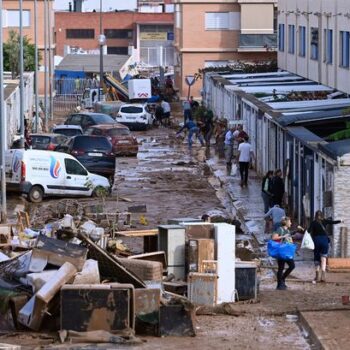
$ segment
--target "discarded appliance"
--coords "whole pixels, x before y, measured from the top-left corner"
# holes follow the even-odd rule
[[[121,286],[118,286],[104,285],[66,285],[61,288],[61,311],[60,315],[61,319],[61,329],[78,331],[81,332],[98,330],[113,331],[122,330],[128,328],[132,328],[132,324],[130,324],[130,312],[132,312],[130,304],[133,297],[130,292],[130,288]]]
[[[217,303],[217,281],[218,277],[217,274],[209,273],[198,273],[194,272],[189,274],[188,279],[188,297],[190,301],[197,305],[215,306]]]
[[[217,300],[218,304],[225,302],[234,302],[235,298],[235,226],[225,223],[214,223],[215,231],[216,253],[218,282],[217,289]]]
[[[168,274],[173,273],[177,279],[185,279],[185,239],[186,241],[185,233],[185,229],[183,226],[175,225],[164,225],[158,227],[159,231],[158,248],[159,251],[163,251],[166,253],[166,257],[168,264]]]
[[[258,286],[257,279],[257,267],[255,262],[243,261],[235,261],[235,286],[237,293],[238,300],[242,300],[255,299],[257,298],[258,291],[257,284]]]
[[[204,260],[214,260],[215,256],[215,243],[213,239],[190,239],[188,245],[188,268],[189,272],[199,272],[201,269],[201,265]]]

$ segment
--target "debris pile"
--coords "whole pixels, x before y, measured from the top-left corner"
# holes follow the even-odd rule
[[[111,219],[104,214],[87,215],[82,205],[71,202],[57,206],[57,211],[45,222],[30,224],[29,214],[19,212],[17,225],[4,225],[0,230],[1,247],[0,262],[0,297],[2,309],[11,314],[12,329],[28,329],[36,331],[60,331],[60,340],[74,342],[80,341],[121,343],[138,342],[135,334],[195,336],[194,315],[194,305],[214,306],[224,302],[234,302],[238,290],[242,290],[236,282],[246,285],[245,274],[239,274],[240,278],[235,280],[235,226],[225,223],[207,223],[194,219],[173,219],[171,223],[152,230],[132,231],[116,231],[114,225],[118,218]],[[143,254],[133,254],[124,243],[124,238],[135,239],[143,239]],[[109,221],[106,228],[101,225],[104,219]]]

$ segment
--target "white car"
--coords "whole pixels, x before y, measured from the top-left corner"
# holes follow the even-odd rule
[[[126,104],[121,107],[116,117],[116,121],[123,124],[127,126],[132,130],[145,130],[152,126],[154,119],[154,117],[149,111],[147,104],[137,103],[139,104]]]

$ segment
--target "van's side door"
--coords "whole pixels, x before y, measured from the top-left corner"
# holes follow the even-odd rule
[[[77,161],[69,158],[65,158],[64,161],[66,170],[65,189],[69,194],[89,196],[92,192],[92,189],[88,187],[88,173],[86,169]]]

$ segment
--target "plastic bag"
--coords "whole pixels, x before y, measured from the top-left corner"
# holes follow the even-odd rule
[[[304,249],[314,250],[315,248],[315,246],[312,238],[309,232],[306,230],[303,237],[301,245],[301,248]]]
[[[236,164],[234,162],[232,165],[231,176],[236,176],[238,171],[238,168]]]
[[[294,259],[294,257],[296,250],[296,245],[292,243],[280,243],[269,239],[268,244],[268,255],[274,258],[278,259],[289,260]]]

